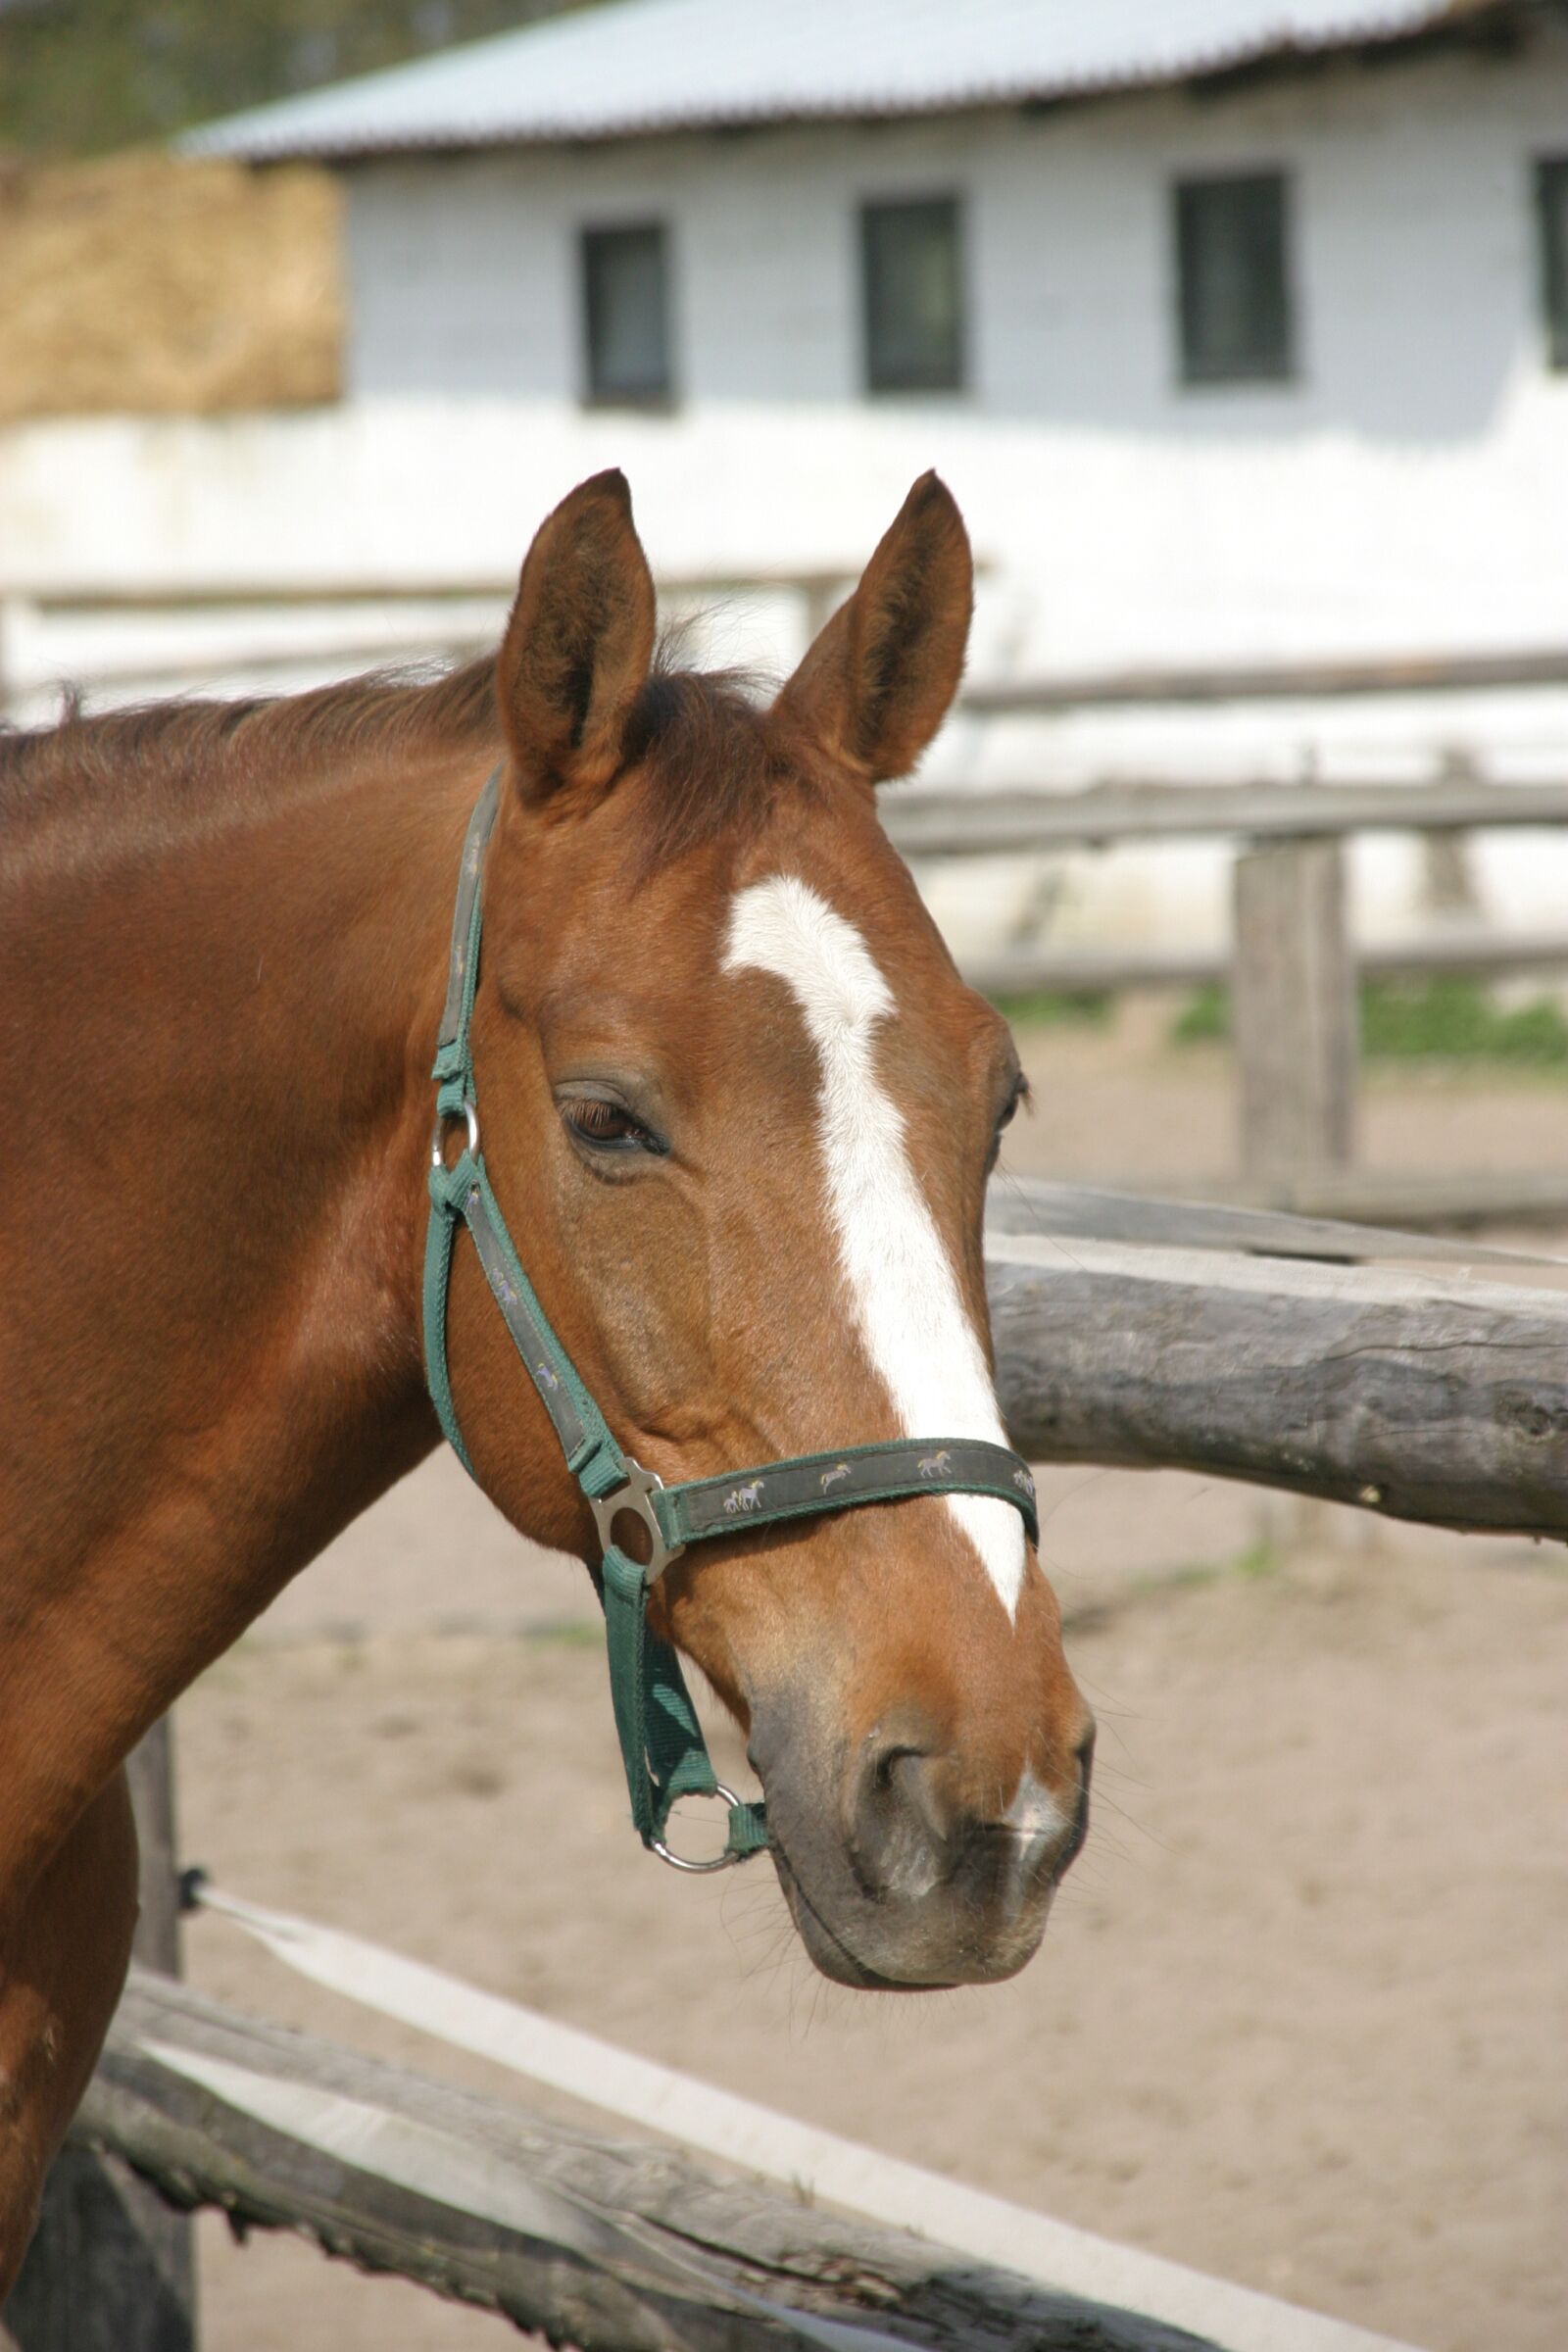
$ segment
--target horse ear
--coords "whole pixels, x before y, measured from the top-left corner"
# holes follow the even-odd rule
[[[936,733],[956,694],[963,667],[973,602],[973,564],[967,533],[954,496],[933,470],[917,479],[853,595],[822,629],[779,698],[778,710],[835,758],[857,766],[875,783],[906,772]]]
[[[529,798],[544,799],[561,790],[602,788],[621,764],[626,724],[653,659],[656,613],[654,584],[632,521],[629,488],[622,473],[614,468],[592,477],[573,490],[543,522],[526,557],[497,663],[497,703],[521,788]]]

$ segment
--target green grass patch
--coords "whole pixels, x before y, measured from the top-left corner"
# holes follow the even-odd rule
[[[1361,1020],[1363,1051],[1371,1057],[1495,1061],[1535,1068],[1568,1069],[1568,1020],[1559,1002],[1544,996],[1520,1004],[1499,1005],[1492,992],[1476,982],[1456,977],[1438,977],[1423,984],[1370,983],[1362,992]]]
[[[1004,994],[990,1000],[1006,1020],[1015,1027],[1075,1026],[1103,1027],[1110,1019],[1115,1005],[1112,994],[1107,991],[1068,992],[1042,990],[1013,995]]]
[[[1370,981],[1360,991],[1361,1051],[1368,1060],[1495,1064],[1519,1069],[1568,1073],[1568,1016],[1555,999],[1545,995],[1515,1005],[1500,1004],[1492,989],[1468,977],[1437,977],[1424,981]],[[1195,992],[1171,1025],[1171,1042],[1182,1045],[1227,1041],[1231,1034],[1230,991],[1223,984],[1211,984]]]
[[[1230,992],[1224,983],[1205,983],[1194,992],[1173,1022],[1170,1033],[1172,1042],[1179,1045],[1201,1044],[1227,1041],[1231,1033]]]

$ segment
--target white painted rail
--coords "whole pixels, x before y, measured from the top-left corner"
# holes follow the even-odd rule
[[[362,1938],[207,1887],[199,1888],[198,1901],[241,1927],[295,1972],[377,2011],[605,2111],[804,2191],[1093,2301],[1125,2306],[1194,2332],[1233,2352],[1401,2352],[1393,2340],[1101,2237],[808,2125],[636,2055]]]

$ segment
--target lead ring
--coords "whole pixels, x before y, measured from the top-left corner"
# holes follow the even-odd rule
[[[709,1874],[732,1866],[746,1857],[727,1848],[711,1860],[702,1861],[685,1858],[672,1851],[662,1839],[656,1838],[651,1840],[651,1850],[670,1866],[681,1872],[697,1875]],[[732,1815],[744,1809],[743,1801],[722,1784],[716,1784],[711,1791],[693,1789],[682,1793],[694,1796],[715,1796],[725,1802]]]

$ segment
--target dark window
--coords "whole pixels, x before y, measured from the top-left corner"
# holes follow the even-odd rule
[[[582,246],[588,396],[593,401],[646,404],[667,401],[672,393],[670,355],[667,239],[662,223],[585,230]]]
[[[861,213],[861,250],[866,383],[871,392],[942,392],[961,389],[963,379],[962,284],[959,206],[953,198],[867,204]]]
[[[1556,369],[1568,369],[1568,157],[1541,161],[1537,167],[1537,197],[1540,226],[1543,306],[1549,365]]]
[[[1190,383],[1286,379],[1293,373],[1294,342],[1289,268],[1287,187],[1283,174],[1270,172],[1180,181],[1175,188],[1175,224],[1182,376]]]

